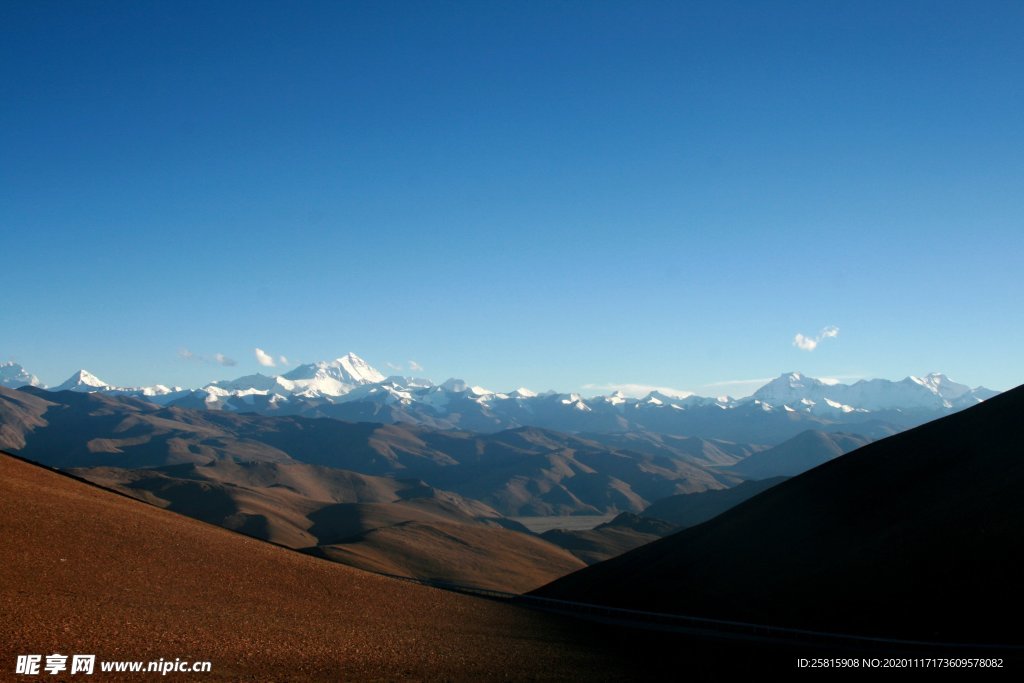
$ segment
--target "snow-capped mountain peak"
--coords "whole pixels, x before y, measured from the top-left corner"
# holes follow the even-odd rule
[[[371,366],[364,360],[352,352],[350,352],[344,356],[332,362],[342,369],[353,379],[361,383],[370,383],[383,381],[385,377],[383,374]]]
[[[112,389],[113,387],[100,379],[85,369],[80,369],[67,380],[63,383],[54,389],[54,391],[62,391],[66,390],[87,392],[91,392]]]
[[[0,385],[9,388],[16,389],[23,386],[41,386],[39,379],[35,376],[29,373],[19,364],[12,362],[0,362]]]
[[[971,391],[969,386],[952,381],[945,374],[934,372],[922,377],[917,377],[913,376],[909,377],[910,380],[926,388],[935,394],[943,397],[948,400],[954,400]]]
[[[450,378],[439,385],[439,388],[445,391],[455,393],[464,393],[469,390],[469,387],[465,381],[457,378]]]
[[[829,386],[816,379],[808,377],[797,371],[785,373],[761,387],[753,393],[753,398],[762,402],[775,406],[787,405],[799,401],[805,397],[819,402],[823,397],[822,389]]]
[[[332,361],[322,361],[301,365],[279,377],[294,385],[288,388],[302,392],[313,392],[329,396],[340,396],[348,393],[354,388],[362,385],[382,382],[386,380],[385,375],[368,364],[365,360],[351,352]],[[287,386],[285,381],[280,384]]]

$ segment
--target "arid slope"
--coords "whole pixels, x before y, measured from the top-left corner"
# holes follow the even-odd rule
[[[636,671],[600,629],[484,600],[449,593],[382,577],[291,551],[150,506],[5,455],[0,455],[0,644],[0,659],[7,667],[17,653],[95,653],[102,659],[150,660],[161,657],[213,661],[213,672],[201,680],[502,679],[617,679]],[[186,680],[172,674],[164,680]]]

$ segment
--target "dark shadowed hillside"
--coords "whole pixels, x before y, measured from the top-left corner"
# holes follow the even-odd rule
[[[1019,619],[1024,593],[1019,574],[1024,554],[1024,449],[1019,424],[1024,411],[1024,388],[1017,388],[965,411],[866,446],[772,488],[708,522],[564,578],[538,591],[546,596],[634,608],[737,619],[768,623],[925,639],[1024,643],[1024,628]]]

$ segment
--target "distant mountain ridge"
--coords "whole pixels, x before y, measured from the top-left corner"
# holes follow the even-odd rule
[[[398,376],[386,377],[352,352],[337,359],[301,365],[278,376],[250,375],[231,380],[214,381],[196,390],[162,385],[129,388],[112,386],[83,369],[54,389],[137,397],[159,405],[269,415],[294,415],[364,421],[417,423],[435,428],[493,432],[527,425],[567,432],[625,432],[643,430],[652,432],[775,444],[806,430],[851,431],[878,439],[983,401],[999,393],[984,387],[971,388],[938,373],[895,381],[876,379],[846,384],[808,377],[798,372],[784,373],[745,398],[686,396],[681,398],[654,391],[639,399],[615,393],[587,398],[577,393],[533,392],[524,388],[499,393],[452,378],[438,385],[427,379]],[[18,365],[0,366],[5,387],[14,388],[39,382]]]
[[[92,392],[49,392],[36,388],[0,389],[0,447],[51,466],[146,468],[225,461],[287,464],[297,462],[354,471],[364,475],[420,479],[437,488],[478,500],[507,515],[599,514],[629,510],[637,512],[664,496],[729,486],[740,481],[738,476],[715,471],[698,456],[687,455],[686,440],[681,438],[672,450],[642,452],[554,431],[526,427],[486,434],[434,429],[414,424],[359,423],[281,415],[268,416],[160,406],[139,398]],[[757,449],[710,441],[706,447],[750,453]]]

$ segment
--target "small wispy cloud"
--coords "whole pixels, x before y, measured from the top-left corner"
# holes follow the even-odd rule
[[[698,389],[703,390],[710,390],[705,393],[712,395],[720,395],[724,394],[729,396],[740,397],[749,395],[759,388],[772,380],[774,378],[753,378],[751,379],[727,380],[714,382],[703,385]],[[700,393],[704,395],[705,391]]]
[[[283,355],[281,355],[278,360],[281,365],[285,366],[289,365],[289,361],[287,357]]]
[[[257,347],[254,352],[257,362],[264,367],[275,367],[276,364],[272,356],[261,349]]]
[[[233,359],[221,353],[216,353],[214,357],[216,363],[222,366],[229,367],[237,365],[237,362]]]
[[[714,382],[703,385],[703,387],[720,387],[738,385],[748,385],[753,384],[762,385],[772,380],[774,378],[756,378],[752,379],[729,380]]]
[[[605,384],[587,384],[582,387],[585,389],[603,391],[620,392],[626,396],[641,398],[655,391],[665,395],[677,398],[685,398],[693,395],[693,392],[663,386],[659,386],[635,383],[607,383]]]
[[[238,365],[235,360],[221,353],[216,353],[212,358],[205,355],[197,354],[190,350],[184,347],[178,350],[178,356],[185,360],[213,364],[217,364],[227,367]]]
[[[414,360],[410,360],[406,364],[387,362],[384,364],[391,370],[398,372],[410,371],[411,372],[422,372],[424,367]]]
[[[823,340],[835,338],[839,335],[839,328],[835,326],[827,326],[821,330],[817,336],[813,337],[806,336],[799,332],[794,336],[793,343],[798,349],[806,351],[814,351]]]

